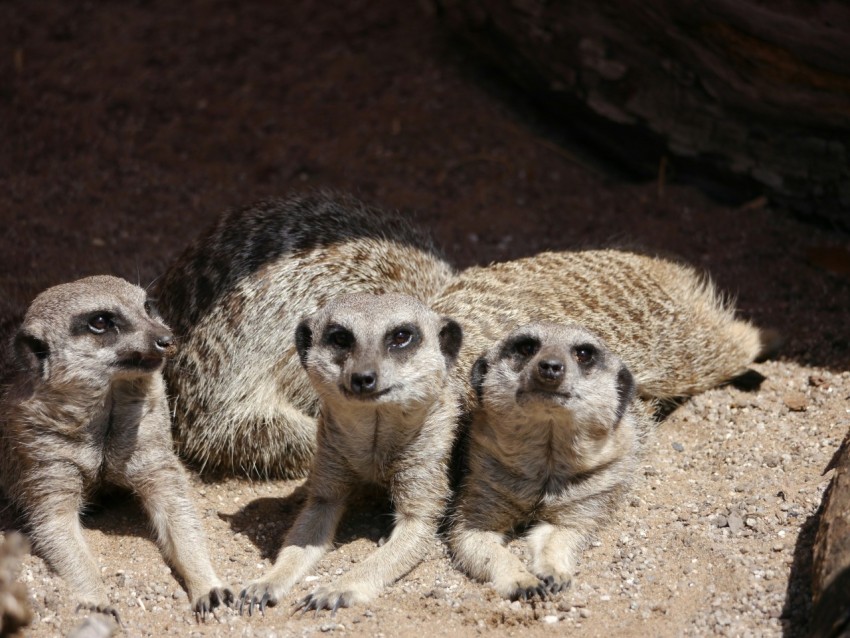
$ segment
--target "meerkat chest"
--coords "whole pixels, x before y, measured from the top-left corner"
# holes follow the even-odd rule
[[[391,478],[398,460],[403,457],[407,448],[415,437],[416,428],[411,426],[403,415],[393,410],[375,410],[368,413],[359,413],[356,419],[346,418],[337,420],[338,429],[334,428],[338,434],[330,434],[337,437],[336,446],[345,459],[348,465],[361,481],[385,485]]]

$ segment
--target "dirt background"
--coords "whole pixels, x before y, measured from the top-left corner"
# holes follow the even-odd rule
[[[139,508],[119,501],[86,517],[87,533],[129,636],[168,635],[281,636],[332,632],[348,635],[544,635],[565,630],[574,635],[805,635],[811,547],[821,496],[831,474],[821,474],[850,425],[849,238],[836,230],[803,222],[759,200],[718,204],[693,188],[666,182],[630,183],[587,151],[571,145],[569,124],[553,124],[451,38],[427,4],[374,1],[237,2],[233,0],[146,1],[102,3],[37,0],[0,2],[0,328],[8,332],[37,291],[90,273],[113,273],[147,285],[193,236],[225,208],[303,188],[332,187],[407,213],[432,231],[458,266],[518,257],[544,249],[566,249],[615,243],[678,256],[707,269],[723,289],[737,296],[742,315],[779,330],[787,341],[778,360],[754,366],[766,379],[758,392],[721,387],[684,404],[661,425],[623,514],[586,553],[571,589],[545,604],[510,604],[452,569],[443,546],[435,541],[427,560],[369,605],[341,611],[335,616],[290,616],[289,601],[259,618],[224,611],[203,625],[194,622],[181,586],[160,558]],[[219,574],[238,588],[267,569],[299,506],[298,482],[195,481],[193,487]],[[388,514],[365,497],[345,520],[337,549],[290,596],[292,602],[366,555],[387,528]],[[81,619],[67,590],[38,557],[26,557],[21,578],[31,590],[36,618],[27,636],[66,635]],[[14,514],[0,501],[1,529],[15,529]]]

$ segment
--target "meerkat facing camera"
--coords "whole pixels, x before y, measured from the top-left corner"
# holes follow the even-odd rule
[[[401,216],[369,207],[351,197],[321,192],[262,202],[224,214],[175,261],[158,284],[158,305],[180,340],[180,349],[165,372],[173,400],[175,436],[180,454],[203,471],[232,473],[252,476],[296,478],[306,475],[315,449],[318,398],[300,364],[293,339],[298,322],[336,296],[354,292],[407,294],[425,301],[441,290],[455,272],[441,257],[429,237]]]
[[[24,515],[35,547],[73,590],[85,608],[117,614],[109,603],[96,561],[85,542],[79,514],[95,491],[108,484],[134,491],[152,522],[161,551],[185,581],[193,611],[202,615],[233,598],[231,592],[217,577],[211,565],[200,523],[188,495],[188,479],[172,448],[170,422],[161,367],[174,348],[172,333],[159,318],[142,289],[114,276],[95,276],[50,288],[35,297],[14,340],[15,366],[0,399],[0,486]]]
[[[515,329],[474,364],[471,381],[480,399],[466,437],[466,470],[454,502],[448,539],[457,565],[476,579],[492,583],[498,594],[511,599],[547,596],[568,586],[581,550],[593,531],[610,520],[622,496],[632,483],[643,440],[652,423],[642,402],[635,402],[635,381],[629,370],[596,335],[577,325],[534,323]],[[509,532],[525,526],[532,559],[530,572],[504,545]]]
[[[300,359],[322,401],[319,420],[317,451],[307,483],[307,502],[287,536],[271,572],[242,590],[240,612],[247,602],[249,614],[256,605],[263,612],[267,604],[273,605],[309,570],[330,547],[339,520],[355,484],[374,483],[388,489],[394,508],[395,526],[386,543],[331,585],[319,588],[300,602],[303,609],[336,609],[372,599],[386,585],[401,577],[421,560],[429,539],[434,538],[449,494],[448,464],[458,417],[457,393],[450,374],[463,338],[459,324],[438,315],[416,299],[401,294],[372,295],[360,293],[335,298],[297,328],[295,339]]]

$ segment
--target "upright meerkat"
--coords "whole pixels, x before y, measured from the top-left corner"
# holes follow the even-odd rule
[[[162,553],[184,579],[193,610],[202,616],[220,604],[232,601],[232,593],[217,577],[210,562],[201,526],[189,497],[187,477],[172,448],[171,432],[164,382],[160,372],[164,359],[175,349],[171,332],[161,321],[142,289],[116,277],[96,276],[49,288],[34,299],[14,340],[15,367],[0,398],[0,486],[25,516],[34,546],[70,586],[85,608],[118,615],[110,606],[97,563],[86,544],[79,519],[87,499],[99,488],[107,484],[130,489],[138,496],[153,525]]]
[[[158,285],[158,305],[180,341],[180,350],[165,373],[174,402],[174,425],[179,452],[202,469],[265,477],[301,477],[308,471],[315,447],[318,398],[298,360],[293,339],[297,322],[339,294],[399,292],[426,301],[444,287],[454,271],[439,255],[430,239],[399,216],[372,209],[351,198],[320,193],[264,202],[225,214],[175,261]]]
[[[466,439],[467,470],[458,491],[448,537],[457,564],[474,578],[491,582],[498,593],[509,598],[545,597],[568,586],[580,552],[592,532],[611,518],[620,498],[633,481],[642,441],[651,424],[643,403],[635,403],[635,382],[629,370],[596,335],[579,326],[534,322],[513,331],[477,361],[472,371],[472,384],[479,398]],[[527,569],[503,544],[511,530],[527,527],[532,569]]]
[[[719,294],[711,282],[692,268],[665,259],[609,249],[572,252],[542,253],[532,257],[468,269],[459,274],[431,303],[436,312],[454,317],[464,327],[464,343],[456,370],[469,371],[476,359],[513,328],[535,321],[569,322],[582,324],[600,336],[624,361],[636,379],[638,394],[645,398],[665,400],[690,396],[740,375],[767,348],[761,331],[747,322],[736,318],[733,307]],[[474,404],[475,394],[467,382],[464,405],[469,410]]]
[[[355,485],[369,482],[387,487],[394,507],[395,526],[387,542],[331,585],[319,588],[300,602],[303,609],[336,609],[372,599],[382,588],[410,570],[421,560],[429,539],[434,538],[449,492],[447,469],[458,416],[457,389],[453,387],[450,374],[463,338],[458,323],[440,316],[415,299],[401,294],[372,295],[359,293],[338,297],[298,326],[295,339],[300,359],[322,401],[319,420],[317,453],[307,482],[308,500],[289,533],[271,571],[242,590],[240,612],[246,603],[250,614],[256,604],[261,611],[284,595],[329,550],[339,520]]]

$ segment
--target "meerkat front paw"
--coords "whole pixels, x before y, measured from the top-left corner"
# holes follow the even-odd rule
[[[301,600],[296,606],[296,610],[301,610],[303,613],[310,610],[316,610],[316,612],[323,609],[331,610],[331,615],[335,614],[339,608],[349,607],[354,604],[368,601],[371,597],[359,587],[355,586],[349,587],[321,587],[316,590]]]
[[[76,612],[85,611],[98,613],[112,617],[119,626],[122,626],[120,616],[117,609],[107,604],[85,601],[79,603],[76,608]]]
[[[538,575],[538,577],[549,594],[557,594],[568,589],[571,585],[571,577],[564,577],[560,575]]]
[[[264,614],[266,607],[273,607],[279,603],[279,597],[284,593],[272,583],[261,581],[255,581],[245,587],[240,594],[239,615],[243,614],[245,603],[249,604],[247,610],[250,617],[255,606],[261,614]]]
[[[500,595],[511,600],[528,600],[536,598],[545,599],[547,594],[544,584],[536,577],[529,573],[521,573],[517,572],[514,576],[495,580],[493,581],[494,588]]]
[[[234,603],[235,599],[233,592],[228,586],[214,586],[207,593],[195,599],[192,604],[192,608],[194,612],[201,620],[205,620],[207,614],[211,612],[216,608],[222,605],[230,607]]]

